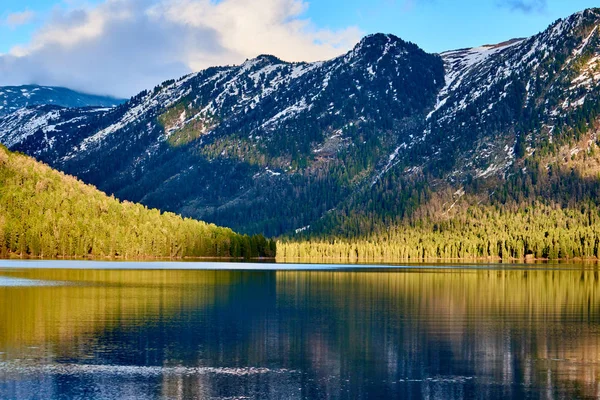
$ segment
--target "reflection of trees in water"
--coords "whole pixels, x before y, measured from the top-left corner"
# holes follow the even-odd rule
[[[226,366],[231,368],[262,364],[265,353],[264,347],[254,344],[264,342],[252,325],[262,326],[275,302],[275,288],[274,273],[221,271],[105,271],[39,270],[2,273],[13,277],[64,282],[65,286],[0,288],[0,320],[11,322],[0,326],[0,351],[6,351],[6,358],[36,358],[39,363],[56,362],[65,364],[184,366]],[[82,395],[81,387],[92,393],[104,392],[110,398],[111,394],[135,393],[135,386],[139,385],[137,397],[164,395],[175,398],[172,394],[181,392],[184,398],[201,398],[222,393],[236,395],[240,384],[248,390],[258,391],[272,385],[273,392],[297,388],[296,376],[286,376],[282,373],[236,374],[215,372],[196,374],[179,373],[176,369],[161,376],[93,374],[58,374],[49,380],[54,383],[48,397],[67,391],[75,397]],[[48,381],[48,377],[40,373],[34,382]],[[108,381],[112,387],[105,390]],[[2,389],[0,373],[0,398]]]
[[[433,374],[460,377],[477,375],[478,379],[467,383],[476,386],[476,393],[485,395],[485,390],[498,391],[497,385],[510,387],[509,394],[514,396],[536,385],[545,386],[549,382],[568,393],[595,398],[600,394],[596,385],[600,377],[600,284],[597,271],[440,271],[395,273],[373,272],[346,273],[342,272],[281,272],[277,274],[279,304],[291,309],[300,309],[310,314],[312,331],[306,336],[319,345],[318,355],[327,355],[327,361],[317,363],[325,375],[334,371],[343,377],[345,368],[355,360],[368,360],[375,371],[370,375],[394,380],[401,377],[422,379]]]
[[[481,398],[530,396],[597,397],[600,363],[600,283],[596,271],[489,271],[319,272],[151,271],[55,271],[10,271],[10,276],[68,282],[68,286],[27,288],[0,288],[0,321],[12,321],[0,326],[0,348],[8,348],[9,354],[28,355],[28,346],[43,346],[40,352],[61,363],[88,363],[114,365],[201,366],[236,368],[268,367],[269,373],[244,375],[167,373],[154,377],[66,376],[55,379],[65,385],[100,388],[108,382],[117,390],[132,391],[138,385],[143,393],[171,398],[188,398],[249,396],[255,398],[358,398],[369,392],[384,398],[421,398],[425,395],[452,399],[476,395]],[[282,368],[303,372],[277,373]],[[530,392],[537,386],[543,388],[535,395]]]
[[[60,282],[65,285],[38,287],[0,287],[0,321],[11,321],[0,325],[0,347],[16,349],[25,346],[49,344],[60,347],[63,343],[66,351],[75,347],[73,342],[82,339],[95,339],[95,335],[106,333],[116,329],[136,332],[145,324],[153,325],[200,308],[211,308],[215,305],[227,304],[236,288],[244,287],[244,282],[258,279],[264,283],[264,274],[252,274],[230,271],[205,271],[200,273],[192,271],[66,270],[24,270],[20,271],[1,271],[6,276]]]

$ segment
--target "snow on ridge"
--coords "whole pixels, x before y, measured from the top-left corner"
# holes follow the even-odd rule
[[[497,46],[483,46],[475,48],[450,51],[441,53],[446,68],[445,85],[440,92],[434,107],[426,117],[429,122],[434,114],[446,105],[453,92],[459,92],[464,85],[467,76],[472,75],[462,99],[457,99],[458,105],[445,113],[443,120],[457,111],[466,107],[468,103],[478,98],[491,88],[495,83],[518,71],[523,67],[535,69],[542,61],[551,55],[557,40],[583,23],[587,12],[580,12],[570,17],[558,21],[547,30],[529,38],[511,41]],[[487,59],[507,49],[516,46],[521,46],[518,50],[514,52],[492,71],[492,64],[487,68]],[[573,56],[566,62],[570,63],[576,56],[581,55],[598,29],[597,24],[574,52]],[[573,83],[579,86],[588,85],[596,80],[597,76],[579,76]],[[531,80],[527,84],[527,98],[530,98]]]
[[[23,141],[40,130],[47,132],[54,130],[50,122],[60,118],[60,111],[54,110],[37,116],[37,109],[28,109],[24,108],[18,110],[14,113],[8,116],[5,120],[7,123],[0,132],[0,141],[9,148]],[[34,118],[30,116],[35,115]]]
[[[255,108],[258,103],[285,85],[327,65],[332,71],[344,65],[345,57],[341,56],[327,62],[301,63],[289,63],[266,57],[260,56],[254,59],[248,60],[239,66],[222,68],[210,76],[202,79],[207,70],[190,74],[156,91],[150,91],[134,103],[130,102],[119,118],[109,125],[90,133],[88,137],[73,146],[64,159],[73,158],[78,152],[87,151],[92,146],[97,145],[111,135],[147,117],[152,117],[161,109],[168,108],[188,94],[204,86],[215,84],[215,90],[210,94],[211,102],[199,112],[216,114]],[[283,121],[311,108],[314,96],[300,100],[279,111],[262,125],[267,126]],[[380,60],[398,44],[391,36],[386,35],[387,43],[382,48]],[[232,96],[236,97],[231,110],[221,110],[226,100]],[[254,82],[255,87],[248,90],[244,85],[247,78]],[[322,92],[329,84],[326,75],[320,90]],[[56,129],[56,125],[46,124],[45,130],[50,131]],[[40,120],[36,119],[35,123],[44,124]],[[359,44],[354,51],[361,49]],[[263,78],[269,75],[269,79]]]
[[[238,75],[241,75],[248,71],[253,69],[263,61],[263,58],[259,57],[254,58],[246,60],[245,62],[240,65]]]
[[[574,56],[580,56],[583,52],[589,43],[592,37],[596,32],[598,28],[598,26],[594,26],[593,30],[591,32],[584,40],[579,48],[574,51]]]
[[[96,145],[110,135],[141,119],[145,115],[162,107],[167,108],[171,106],[192,92],[191,81],[199,76],[203,72],[190,74],[184,78],[163,88],[157,93],[149,93],[141,99],[139,103],[127,110],[123,116],[116,122],[86,138],[78,145],[74,146],[70,153],[63,157],[63,161],[73,158],[78,152],[87,150],[89,146]],[[228,74],[232,69],[227,69],[216,72],[211,76],[200,83],[199,88],[210,84]]]
[[[189,122],[207,114],[218,114],[228,96],[239,96],[235,106],[243,108],[253,108],[264,98],[277,91],[281,86],[301,77],[307,73],[322,66],[324,62],[306,63],[265,62],[265,57],[258,57],[247,61],[240,66],[223,69],[204,79],[198,84],[190,83],[194,78],[198,78],[203,72],[191,74],[182,79],[163,88],[157,93],[149,93],[134,106],[128,109],[118,121],[86,138],[73,148],[69,154],[65,156],[64,160],[72,158],[79,152],[88,150],[90,146],[95,145],[102,141],[107,137],[134,123],[155,110],[169,107],[192,92],[208,85],[214,84],[217,91],[214,95],[213,100],[192,118],[184,119],[179,125],[185,125]],[[304,101],[289,107],[277,114],[271,121],[284,120],[309,107]],[[256,86],[265,85],[256,96],[249,97],[242,95],[242,83],[245,78],[250,78]],[[262,79],[274,73],[278,74],[272,79]],[[290,68],[289,73],[281,73],[286,66]]]
[[[256,85],[259,83],[262,76],[268,76],[272,73],[278,70],[281,70],[284,65],[285,64],[269,64],[271,65],[264,66],[264,67],[249,74],[249,78],[253,80],[254,84]]]
[[[281,63],[270,64],[258,69],[239,68],[234,76],[228,77],[227,81],[219,91],[213,102],[205,107],[201,112],[217,114],[221,111],[226,99],[230,96],[238,96],[231,110],[250,110],[256,108],[260,102],[277,92],[281,88],[288,85],[309,73],[322,67],[325,62],[303,63]],[[268,121],[262,125],[266,126],[279,120],[284,120],[307,108],[306,99],[304,101],[286,108]],[[251,79],[254,83],[255,88],[248,89],[241,83],[247,78]],[[249,61],[248,65],[256,67],[258,63]],[[268,75],[271,79],[263,79]]]
[[[435,113],[445,105],[453,92],[460,88],[465,78],[470,72],[483,63],[492,56],[508,49],[522,44],[527,39],[521,39],[508,42],[498,45],[488,45],[467,49],[455,50],[441,53],[445,68],[445,84],[439,93],[433,110],[427,115],[426,120],[430,120]],[[465,105],[466,98],[461,101],[461,105]]]
[[[261,81],[261,75],[268,75],[289,65],[288,63],[280,62],[274,64],[270,63],[257,70],[251,71],[265,61],[263,57],[259,57],[254,59],[248,60],[239,67],[234,67],[226,72],[225,76],[219,81],[226,81],[221,89],[219,87],[220,92],[215,96],[213,101],[202,110],[203,113],[217,114],[222,107],[227,97],[232,95],[240,97],[236,103],[241,108],[249,107],[251,109],[263,98],[275,91],[284,80],[280,72],[277,78],[265,82],[268,84],[259,95],[249,98],[245,96],[240,96],[243,86],[242,81],[247,77],[253,81],[256,87]]]
[[[375,64],[379,64],[384,57],[394,49],[398,47],[399,39],[394,37],[393,35],[385,34],[373,34],[365,37],[349,52],[334,59],[331,61],[340,61],[344,64],[352,68],[361,60],[361,54],[367,42],[372,38],[382,35],[387,39],[380,56],[375,62]],[[407,53],[406,50],[399,49],[396,58]]]
[[[64,120],[64,113],[69,109],[59,109],[40,113],[40,108],[22,108],[0,119],[1,123],[0,136],[0,142],[10,148],[25,141],[29,137],[40,132],[44,134],[44,143],[49,146],[56,140],[52,137],[49,138],[46,134],[56,132],[63,126],[77,123],[86,119],[83,112],[76,116]],[[85,110],[85,114],[92,112],[98,112],[97,108],[90,110]]]
[[[386,35],[387,42],[386,43],[383,51],[381,55],[378,59],[375,64],[379,64],[382,59],[388,54],[391,49],[391,48],[396,46],[396,42],[392,43],[392,40],[390,36],[388,35]]]
[[[102,140],[109,135],[123,128],[129,124],[129,123],[133,122],[143,114],[144,109],[144,103],[142,103],[127,111],[121,120],[101,130],[93,135],[86,138],[77,146],[73,150],[74,152],[87,150],[88,146],[92,144],[96,143]]]
[[[262,128],[267,128],[273,126],[274,124],[282,122],[293,117],[294,116],[299,114],[304,111],[312,109],[312,104],[307,104],[306,98],[302,97],[300,101],[286,108],[278,113],[262,124]]]

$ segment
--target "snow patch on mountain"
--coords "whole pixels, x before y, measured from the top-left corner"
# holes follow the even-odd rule
[[[509,48],[520,45],[525,40],[515,40],[499,45],[488,45],[475,48],[450,51],[442,53],[441,54],[446,69],[445,80],[445,85],[441,90],[437,98],[435,108],[427,115],[426,120],[430,120],[433,115],[446,104],[453,92],[460,88],[464,80],[473,70],[477,66],[485,62],[488,58]],[[460,101],[460,108],[464,109],[467,103],[468,95]],[[473,97],[478,97],[476,92]]]
[[[77,92],[66,88],[31,85],[25,85],[23,86],[10,86],[0,87],[0,116],[6,115],[22,108],[40,105],[55,105],[65,107],[83,107],[116,106],[124,101],[108,97],[91,95]]]

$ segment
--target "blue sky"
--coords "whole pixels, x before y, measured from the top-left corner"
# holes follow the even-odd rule
[[[354,23],[367,33],[385,32],[395,34],[406,40],[413,41],[427,51],[436,52],[465,47],[472,47],[484,44],[501,42],[511,38],[531,36],[543,30],[554,21],[587,8],[600,7],[598,0],[558,0],[536,1],[475,0],[319,0],[310,3],[309,13],[314,22],[321,26],[340,27]]]
[[[543,30],[554,21],[589,7],[600,6],[597,0],[0,0],[0,85],[35,84],[65,86],[87,92],[127,97],[164,81],[215,65],[237,64],[260,54],[273,54],[287,61],[312,61],[332,58],[349,50],[366,34],[380,32],[391,33],[417,44],[427,51],[434,52],[501,42],[513,38],[530,36]]]
[[[596,0],[549,0],[545,1],[533,0],[514,1],[506,0],[309,0],[306,16],[319,27],[335,29],[341,29],[348,26],[356,26],[366,33],[392,33],[416,43],[427,51],[435,52],[463,47],[469,47],[490,43],[496,43],[510,38],[529,36],[546,28],[551,22],[583,9],[600,5]],[[27,10],[32,11],[35,15],[30,22],[18,27],[8,26],[6,22],[0,26],[0,53],[8,52],[12,46],[27,43],[33,34],[49,17],[56,8],[72,7],[74,5],[95,5],[103,0],[1,0],[0,17],[4,22],[11,13],[18,13]],[[256,0],[257,8],[260,4],[260,0]]]
[[[57,7],[64,7],[75,4],[75,1],[52,0],[1,0],[0,5],[0,19],[3,23],[0,26],[0,53],[8,52],[13,46],[24,44],[30,41],[34,32],[39,29]],[[11,26],[7,20],[11,14],[23,13],[28,11],[32,13],[30,20],[18,26]],[[91,0],[84,3],[92,5],[102,0]]]

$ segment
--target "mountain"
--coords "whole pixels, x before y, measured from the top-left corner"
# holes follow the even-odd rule
[[[23,86],[8,86],[0,87],[0,116],[6,115],[26,107],[48,104],[57,106],[74,108],[79,107],[113,107],[126,101],[106,96],[98,96],[77,92],[66,88],[31,85],[25,85]]]
[[[533,37],[432,55],[392,35],[376,34],[364,38],[352,51],[329,61],[310,63],[288,63],[265,54],[238,66],[216,67],[164,83],[113,109],[67,109],[48,106],[32,107],[0,118],[0,141],[12,149],[25,152],[118,197],[231,227],[242,232],[297,236],[354,238],[380,234],[390,227],[447,223],[475,204],[510,210],[541,202],[550,207],[574,207],[589,201],[596,202],[597,138],[600,86],[600,9],[589,9],[553,23],[548,29]]]
[[[53,170],[29,157],[13,153],[0,145],[0,256],[12,255],[38,257],[119,257],[124,258],[201,256],[206,257],[275,256],[275,245],[260,236],[252,237],[237,235],[231,230],[165,213],[128,202],[121,202],[74,178]]]
[[[365,182],[377,159],[392,149],[398,141],[407,138],[422,122],[443,84],[443,64],[440,56],[427,54],[414,45],[388,35],[375,35],[364,39],[351,53],[326,62],[290,64],[271,56],[260,56],[239,66],[214,68],[160,85],[153,90],[141,93],[125,104],[110,110],[68,109],[45,106],[21,110],[0,120],[0,141],[12,149],[29,154],[121,198],[205,220],[217,221],[249,233],[279,234],[307,225],[344,199],[356,186]],[[344,171],[346,163],[352,171]]]

